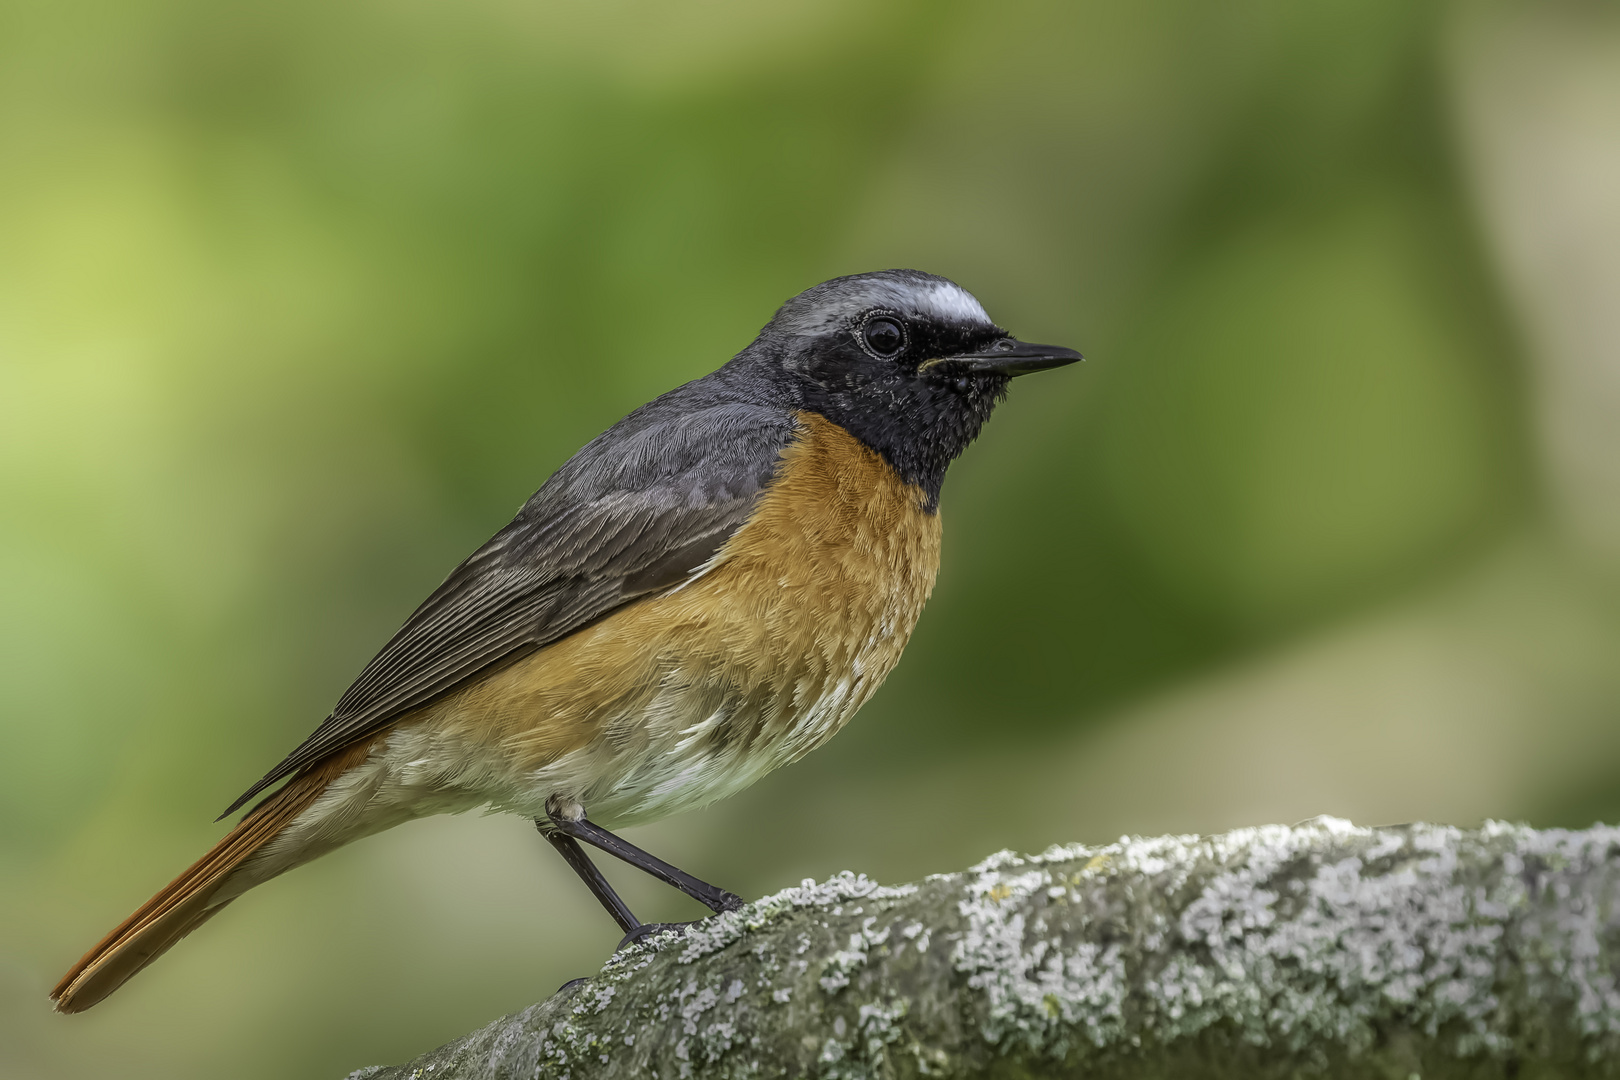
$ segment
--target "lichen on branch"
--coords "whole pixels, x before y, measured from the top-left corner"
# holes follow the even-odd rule
[[[591,979],[403,1066],[360,1070],[350,1080],[641,1077],[1186,1076],[1215,1077],[1620,1076],[1620,828],[1542,831],[1491,822],[1476,832],[1423,824],[1371,830],[1325,817],[1296,826],[1056,847],[1038,856],[994,855],[967,871],[891,888],[848,874],[782,891],[677,935],[670,933],[618,953]]]

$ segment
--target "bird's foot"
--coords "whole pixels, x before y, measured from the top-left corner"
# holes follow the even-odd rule
[[[666,930],[682,933],[702,920],[667,923],[645,923],[638,926],[624,935],[615,951],[619,951],[656,934]]]
[[[557,994],[562,994],[567,993],[577,988],[587,982],[587,977],[578,977],[567,981],[559,987]]]

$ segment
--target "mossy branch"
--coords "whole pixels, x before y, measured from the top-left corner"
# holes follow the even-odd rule
[[[597,977],[403,1066],[360,1070],[351,1080],[491,1080],[495,1078],[1048,1076],[1123,1077],[1451,1077],[1616,1076],[1620,1068],[1620,828],[1565,832],[1492,824],[1477,832],[1423,825],[1370,830],[1320,818],[1298,826],[1247,829],[1220,836],[1124,840],[1108,847],[1057,847],[1036,858],[1002,853],[967,871],[891,888],[849,875],[784,891],[697,927],[617,954]]]

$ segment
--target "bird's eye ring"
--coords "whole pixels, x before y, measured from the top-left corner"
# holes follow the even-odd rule
[[[881,316],[869,319],[861,329],[861,335],[865,345],[874,355],[884,358],[892,358],[902,350],[905,344],[905,335],[901,326],[895,319]]]

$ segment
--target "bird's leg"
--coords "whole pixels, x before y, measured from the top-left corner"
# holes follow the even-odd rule
[[[624,902],[574,838],[552,827],[552,823],[537,818],[535,823],[542,836],[551,843],[570,866],[583,880],[594,895],[627,934],[633,933],[642,926]]]
[[[741,897],[700,880],[644,851],[589,821],[581,814],[572,820],[555,815],[549,824],[558,832],[593,846],[663,881],[702,903],[716,913],[739,909],[744,903]]]

